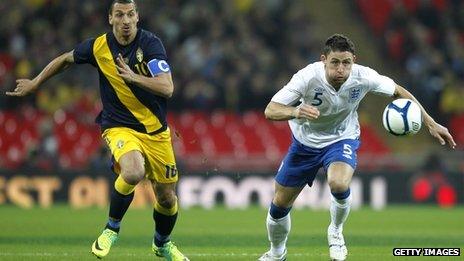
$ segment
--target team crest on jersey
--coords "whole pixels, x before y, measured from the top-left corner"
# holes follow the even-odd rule
[[[143,60],[143,52],[141,48],[139,47],[136,52],[136,57],[138,62],[141,63]]]
[[[361,91],[359,88],[352,88],[350,91],[350,102],[352,102],[358,99],[359,99]]]

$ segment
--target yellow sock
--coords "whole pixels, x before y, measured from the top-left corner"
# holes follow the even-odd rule
[[[137,185],[131,185],[124,181],[124,179],[120,176],[119,175],[115,182],[114,186],[117,192],[121,193],[119,194],[127,195],[131,194],[135,189],[135,186]]]

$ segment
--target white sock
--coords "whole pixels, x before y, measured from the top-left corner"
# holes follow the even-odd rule
[[[336,199],[332,194],[331,199],[330,213],[331,217],[331,224],[335,229],[339,230],[343,230],[343,225],[349,215],[351,203],[351,195],[345,199]]]
[[[267,228],[268,234],[268,238],[271,244],[271,253],[276,256],[279,256],[283,254],[286,248],[286,242],[291,228],[291,224],[290,213],[284,217],[279,219],[275,219],[271,217],[269,213],[268,213],[266,221]]]

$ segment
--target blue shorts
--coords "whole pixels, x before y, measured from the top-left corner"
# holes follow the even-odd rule
[[[283,186],[290,187],[301,187],[307,184],[311,186],[319,169],[323,166],[326,171],[332,162],[344,162],[356,169],[357,161],[357,151],[360,145],[360,141],[357,139],[347,139],[339,141],[323,148],[312,148],[304,145],[298,141],[293,136],[292,143],[287,154],[283,160],[281,165],[275,178],[276,182]]]

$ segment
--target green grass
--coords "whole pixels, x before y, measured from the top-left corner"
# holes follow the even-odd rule
[[[383,211],[375,211],[368,209],[353,211],[345,227],[345,237],[348,247],[350,260],[407,260],[419,258],[394,258],[391,251],[395,247],[460,247],[464,247],[464,208],[446,209],[406,206],[404,207],[391,207]],[[90,246],[105,222],[106,210],[96,209],[75,210],[62,205],[49,209],[37,209],[25,210],[10,206],[0,206],[0,260],[96,260],[90,253]],[[256,260],[268,247],[264,222],[266,210],[258,208],[243,210],[227,210],[220,207],[212,210],[194,209],[181,211],[172,239],[191,260]],[[326,228],[329,218],[328,211],[294,210],[292,214],[292,229],[288,245],[288,260],[328,260],[328,248],[326,244]],[[121,232],[121,237],[105,260],[155,260],[150,250],[153,227],[150,210],[130,209],[126,216]],[[448,260],[448,258],[428,258],[420,257],[420,260]]]

